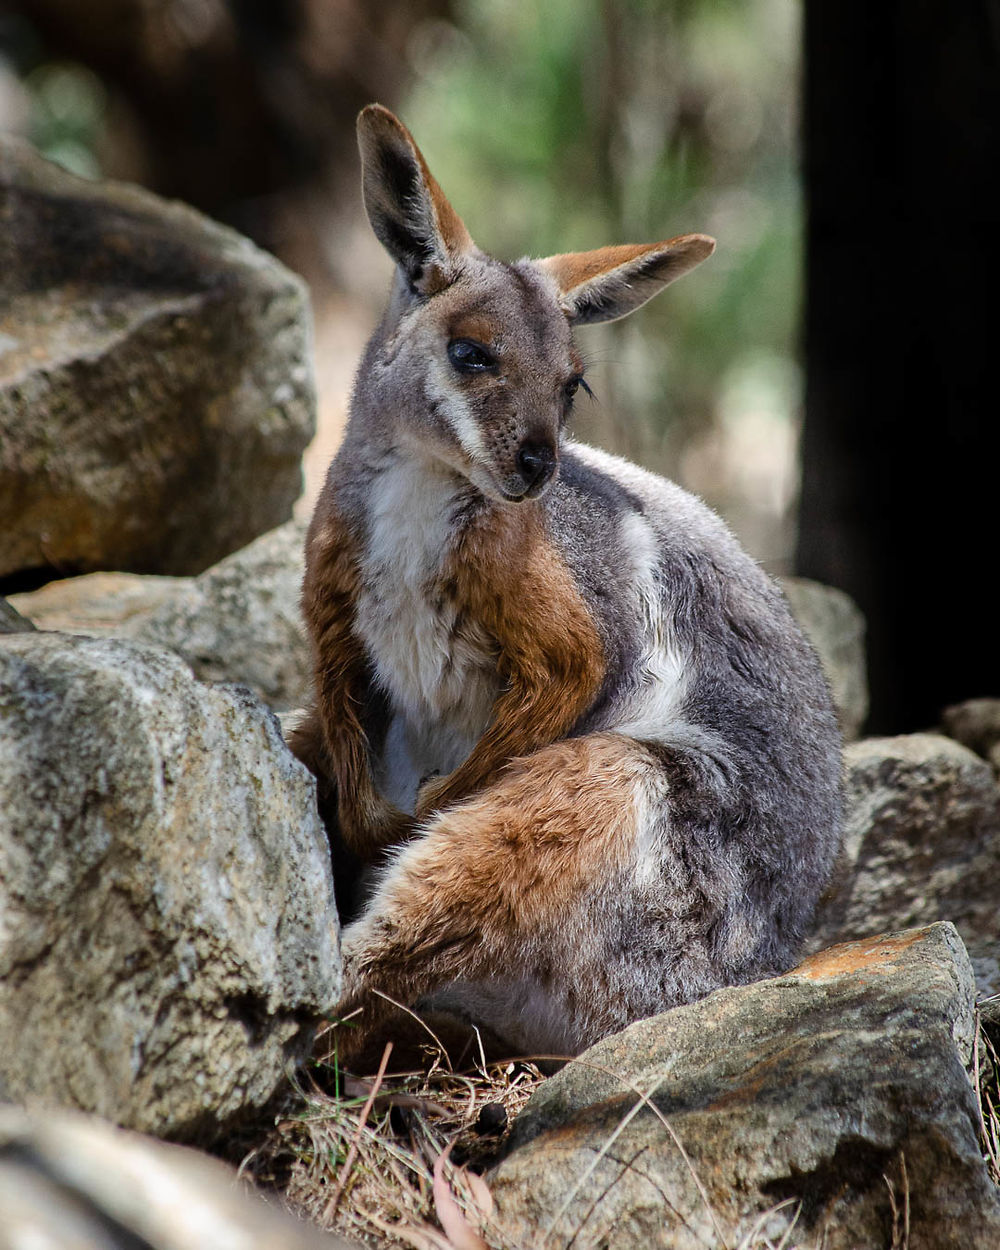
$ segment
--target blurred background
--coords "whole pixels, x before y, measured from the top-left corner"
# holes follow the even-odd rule
[[[987,185],[997,161],[1000,7],[994,0],[872,5],[846,0],[383,0],[0,0],[0,127],[23,133],[50,158],[85,176],[124,178],[187,201],[252,237],[306,277],[313,297],[320,430],[306,457],[302,514],[308,513],[339,438],[356,360],[384,299],[390,268],[362,218],[353,116],[370,99],[388,104],[409,124],[442,186],[484,250],[509,258],[706,231],[720,242],[713,260],[634,317],[579,333],[597,402],[579,402],[576,434],[672,476],[721,511],[749,549],[774,573],[801,572],[849,590],[869,617],[873,729],[898,731],[932,724],[944,703],[1000,691],[997,633],[985,608],[997,570],[983,543],[997,467],[991,283],[996,215]]]

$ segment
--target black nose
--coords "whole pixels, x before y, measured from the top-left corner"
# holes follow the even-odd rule
[[[549,444],[527,441],[519,448],[516,459],[517,467],[524,480],[529,493],[540,489],[550,478],[555,467],[555,451]]]

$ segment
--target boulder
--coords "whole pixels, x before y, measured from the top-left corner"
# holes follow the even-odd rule
[[[841,590],[806,579],[784,578],[781,583],[793,615],[817,652],[830,686],[843,737],[847,742],[857,738],[868,714],[868,693],[865,642],[865,621],[863,615],[851,598]]]
[[[67,1113],[31,1113],[0,1104],[0,1250],[22,1250],[27,1247],[78,1250],[186,1250],[199,1246],[209,1250],[350,1250],[350,1243],[338,1237],[325,1235],[265,1204],[260,1197],[240,1188],[235,1173],[223,1163],[190,1148],[168,1144],[116,1128],[93,1117]]]
[[[130,186],[84,181],[43,160],[28,144],[0,135],[0,577],[31,571],[33,577],[101,569],[193,575],[288,518],[301,488],[301,455],[315,428],[309,310],[303,282],[244,238],[189,209]]]
[[[35,632],[0,636],[0,1098],[76,1107],[157,1136],[208,1141],[263,1113],[284,1083],[286,1069],[308,1051],[315,1021],[337,1002],[340,985],[336,916],[327,843],[316,810],[313,779],[285,748],[274,717],[246,688],[198,683],[181,660],[165,650],[120,641]]]
[[[968,701],[946,708],[942,715],[944,732],[989,761],[995,772],[1000,773],[1000,698],[982,698]]]
[[[311,654],[299,606],[306,525],[292,521],[264,535],[195,578],[176,578],[120,573],[96,573],[49,583],[37,591],[11,596],[11,603],[39,628],[102,636],[117,636],[168,647],[182,657],[201,680],[244,683],[276,710],[284,711],[307,702],[311,676]]]
[[[1000,993],[1000,800],[1000,787],[988,764],[964,746],[939,734],[917,734],[862,740],[845,748],[845,814],[842,850],[831,883],[818,911],[809,950],[891,929],[947,920],[954,923],[967,946],[982,994]]]
[[[489,1177],[500,1229],[514,1244],[685,1250],[743,1244],[822,1246],[827,1250],[872,1250],[905,1245],[911,1250],[991,1250],[1000,1243],[1000,1204],[978,1148],[976,1098],[966,1070],[973,1036],[973,977],[962,943],[951,925],[936,926],[841,946],[817,955],[781,978],[716,992],[700,1002],[645,1020],[596,1045],[542,1085],[513,1126],[509,1153]]]

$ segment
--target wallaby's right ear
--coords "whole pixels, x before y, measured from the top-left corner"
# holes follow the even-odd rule
[[[364,204],[375,235],[405,273],[411,286],[427,295],[451,282],[459,257],[475,249],[466,227],[440,189],[406,127],[385,107],[372,103],[359,114],[357,128],[362,163]]]
[[[613,320],[629,314],[671,283],[698,265],[714,252],[715,240],[706,235],[691,234],[652,244],[611,246],[589,252],[554,255],[536,262],[558,285],[562,308],[573,325]]]

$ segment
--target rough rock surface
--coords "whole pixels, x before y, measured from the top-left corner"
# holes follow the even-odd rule
[[[543,1085],[514,1125],[511,1152],[489,1178],[501,1227],[516,1244],[685,1250],[736,1244],[757,1225],[777,1242],[794,1221],[789,1244],[835,1250],[873,1250],[902,1245],[902,1211],[909,1202],[909,1250],[990,1250],[1000,1244],[1000,1202],[977,1149],[975,1097],[966,1070],[973,1030],[973,977],[962,945],[951,925],[936,926],[827,950],[781,978],[717,992],[703,1001],[639,1023],[595,1046]],[[897,1240],[893,1240],[893,1200],[900,1212]]]
[[[35,592],[11,596],[12,605],[39,628],[125,638],[165,646],[181,655],[201,680],[243,683],[278,711],[300,706],[307,700],[311,676],[311,656],[299,605],[303,567],[305,525],[293,520],[261,537],[193,579],[119,573],[97,573],[50,583]]]
[[[302,281],[246,240],[189,209],[125,185],[85,182],[48,163],[23,142],[0,137],[0,577],[25,570],[82,571],[117,569],[178,574],[194,574],[288,518],[301,488],[301,454],[315,427],[308,306]]]
[[[807,579],[784,578],[781,584],[795,618],[817,651],[830,686],[844,740],[851,741],[858,737],[868,713],[868,693],[865,642],[865,623],[863,615],[852,599],[844,592]]]
[[[7,602],[38,629],[95,636],[130,637],[140,632],[145,623],[161,605],[186,593],[195,578],[111,572],[96,572],[48,582],[38,590],[10,595]]]
[[[968,949],[982,994],[1000,992],[1000,787],[989,766],[967,748],[939,734],[916,734],[887,738],[873,738],[849,745],[845,751],[845,823],[843,848],[831,883],[818,912],[809,950],[887,930],[946,920],[954,922]]]
[[[118,641],[37,632],[0,636],[0,1098],[74,1106],[155,1135],[188,1140],[209,1138],[254,1115],[271,1100],[288,1066],[309,1044],[313,1023],[339,996],[339,956],[328,848],[316,811],[312,780],[285,748],[273,716],[245,688],[203,685],[169,652]]]
[[[349,1250],[350,1244],[339,1237],[322,1235],[303,1223],[265,1205],[260,1198],[240,1190],[233,1172],[224,1164],[197,1151],[117,1129],[93,1117],[63,1113],[26,1113],[14,1107],[0,1105],[0,1250],[138,1250],[223,1250]]]
[[[1000,698],[983,698],[971,700],[946,708],[942,716],[944,732],[988,760],[996,772],[1000,773]]]

